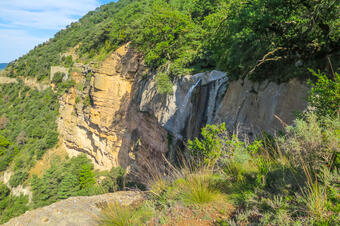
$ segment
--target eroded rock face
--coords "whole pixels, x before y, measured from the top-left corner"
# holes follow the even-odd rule
[[[250,81],[234,81],[230,83],[227,92],[220,105],[217,109],[217,113],[214,121],[217,123],[225,122],[228,128],[238,131],[251,137],[258,134],[262,131],[272,134],[284,129],[284,124],[291,124],[296,117],[296,113],[301,112],[306,108],[307,104],[306,100],[308,89],[306,85],[295,79],[287,83],[277,84],[273,82],[265,81],[261,83],[254,83]]]
[[[101,213],[101,208],[105,208],[108,204],[117,203],[126,206],[137,205],[143,201],[144,197],[143,193],[137,192],[117,192],[115,193],[86,197],[74,197],[61,201],[55,203],[49,206],[29,211],[18,217],[12,219],[3,225],[10,226],[40,226],[44,225],[55,226],[89,226],[98,225],[98,219],[100,219]]]
[[[103,62],[97,70],[93,70],[93,75],[83,90],[73,88],[61,98],[60,117],[58,121],[60,137],[70,157],[83,152],[91,156],[96,168],[102,170],[108,170],[112,167],[119,166],[137,168],[144,167],[151,162],[161,163],[165,156],[173,158],[179,145],[189,139],[200,135],[201,128],[207,124],[220,123],[225,122],[229,130],[237,128],[239,133],[245,134],[252,138],[263,130],[272,134],[283,128],[281,123],[276,116],[289,125],[295,118],[294,112],[303,110],[306,106],[307,87],[301,82],[294,80],[280,85],[266,81],[259,84],[248,81],[234,81],[229,83],[226,73],[217,71],[202,73],[192,76],[186,76],[175,81],[172,94],[158,94],[154,76],[145,78],[146,70],[141,56],[127,44],[120,48]],[[78,83],[86,84],[85,77],[81,74],[73,73],[72,78]],[[89,96],[91,104],[79,103],[78,96]]]
[[[121,151],[128,153],[126,149],[130,148],[130,144],[125,144],[125,140],[129,138],[127,113],[131,98],[132,87],[134,80],[144,69],[139,61],[141,57],[126,45],[120,48],[102,63],[98,70],[95,70],[87,89],[83,90],[78,90],[73,88],[61,98],[60,117],[58,124],[59,132],[66,148],[70,156],[76,155],[82,152],[92,157],[96,167],[103,170],[112,168],[113,166],[126,165],[127,159],[119,159],[118,156]],[[72,75],[79,84],[85,84],[85,78],[77,74]],[[82,95],[87,96],[87,106],[83,103],[76,103]]]

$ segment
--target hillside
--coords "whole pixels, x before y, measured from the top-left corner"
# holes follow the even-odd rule
[[[105,206],[97,221],[104,225],[121,220],[129,222],[123,225],[135,225],[147,223],[152,225],[167,224],[171,225],[198,224],[197,215],[203,225],[255,224],[266,225],[272,221],[277,225],[298,222],[303,225],[318,224],[339,224],[339,163],[340,42],[339,21],[340,4],[336,1],[262,0],[254,1],[232,0],[121,0],[116,3],[107,4],[89,13],[25,55],[10,63],[0,76],[0,225],[30,210],[16,221],[35,214],[54,213],[53,208],[75,200],[87,200],[87,198],[68,198],[76,196],[89,196],[125,190],[146,190],[146,200],[130,207],[113,203]],[[37,218],[31,222],[42,222]]]

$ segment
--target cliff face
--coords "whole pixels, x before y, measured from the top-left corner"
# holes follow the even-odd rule
[[[58,121],[60,137],[70,156],[76,155],[82,152],[91,156],[97,168],[103,170],[116,166],[146,168],[149,162],[160,163],[165,155],[171,158],[175,156],[176,147],[184,141],[195,136],[199,136],[201,128],[206,124],[226,122],[228,129],[233,130],[237,128],[239,132],[252,138],[262,130],[272,134],[283,128],[276,116],[289,125],[294,119],[294,112],[303,110],[306,106],[305,100],[307,88],[304,84],[296,80],[280,85],[266,81],[259,84],[248,81],[234,81],[229,83],[226,73],[215,71],[184,77],[175,81],[172,94],[162,95],[158,93],[154,78],[144,76],[147,72],[141,57],[128,44],[121,47],[101,64],[98,69],[82,69],[83,74],[74,72],[72,77],[81,88],[73,88],[60,99],[60,117]],[[87,101],[86,96],[90,97]]]

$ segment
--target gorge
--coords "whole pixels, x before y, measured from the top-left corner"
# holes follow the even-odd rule
[[[53,37],[7,65],[0,73],[0,224],[15,225],[166,225],[338,225],[340,181],[339,122],[340,85],[339,6],[338,1],[196,0],[118,0],[101,6],[60,31]]]

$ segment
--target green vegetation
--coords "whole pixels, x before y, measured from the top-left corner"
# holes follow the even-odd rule
[[[149,200],[135,208],[112,205],[104,214],[102,223],[108,225],[132,225],[145,223],[153,219],[160,223],[177,222],[176,218],[184,209],[190,221],[202,216],[208,222],[222,225],[229,224],[314,224],[327,225],[338,224],[339,200],[339,129],[340,77],[338,71],[340,59],[339,3],[335,0],[309,1],[299,0],[122,0],[99,7],[58,33],[51,39],[10,64],[3,74],[12,77],[36,77],[39,82],[49,79],[51,65],[67,67],[70,73],[75,70],[73,62],[97,65],[121,45],[129,42],[143,55],[150,72],[147,76],[155,75],[158,93],[172,93],[172,84],[175,79],[184,75],[215,69],[226,71],[231,79],[246,78],[257,80],[267,79],[280,82],[293,78],[311,78],[310,111],[305,113],[279,137],[263,136],[252,142],[242,141],[234,134],[229,134],[224,125],[208,125],[202,129],[202,136],[187,143],[190,159],[183,161],[190,165],[180,168],[170,167],[174,172],[161,173],[146,185],[150,192]],[[6,185],[0,184],[0,224],[30,208],[40,207],[76,195],[89,195],[120,190],[125,187],[125,171],[118,167],[102,174],[95,171],[91,162],[84,155],[63,161],[56,159],[41,177],[35,175],[30,179],[29,171],[47,150],[55,146],[58,140],[56,121],[59,107],[58,98],[72,87],[82,92],[87,85],[77,84],[62,73],[56,73],[51,81],[55,86],[55,90],[40,91],[24,86],[23,82],[0,85],[0,172],[10,169],[13,173],[7,186],[32,185],[33,199],[29,206],[27,196],[14,197]],[[82,102],[85,107],[94,103],[88,94]],[[70,49],[78,56],[75,60],[69,55]],[[92,72],[87,74],[86,83],[90,83]],[[81,103],[81,99],[77,96],[76,103]],[[325,73],[316,72],[321,68]]]
[[[143,0],[139,1],[121,0],[116,3],[107,4],[89,13],[77,22],[73,23],[65,29],[57,33],[54,38],[30,51],[27,55],[10,64],[9,75],[14,76],[20,75],[38,77],[39,80],[47,78],[49,74],[50,66],[57,65],[63,65],[70,68],[73,64],[72,56],[60,57],[60,53],[66,52],[72,47],[76,47],[75,51],[83,62],[100,61],[122,44],[130,42],[144,54],[146,64],[156,73],[163,73],[159,82],[166,81],[165,75],[172,79],[179,76],[213,68],[217,68],[228,72],[229,76],[233,78],[247,77],[256,80],[262,80],[267,78],[281,82],[293,77],[308,77],[307,68],[321,68],[331,72],[330,63],[335,68],[339,67],[339,41],[340,35],[338,27],[340,22],[338,16],[340,7],[336,0],[314,1],[292,0],[277,0],[273,1],[263,0],[254,1],[244,0],[206,0],[202,1],[174,0]],[[161,92],[169,91],[166,87]]]
[[[295,121],[294,126],[287,126],[284,135],[273,137],[265,134],[252,142],[246,140],[242,141],[234,134],[229,134],[225,129],[225,125],[208,125],[202,129],[202,137],[188,142],[188,146],[191,156],[183,160],[180,167],[169,166],[167,172],[153,170],[151,179],[148,183],[148,199],[138,206],[130,207],[115,206],[105,209],[100,219],[103,225],[129,225],[147,224],[153,222],[171,225],[180,225],[189,222],[194,225],[203,222],[216,225],[246,225],[250,224],[263,225],[340,225],[339,213],[340,173],[340,147],[340,117],[332,104],[335,99],[329,93],[339,95],[339,80],[330,80],[318,72],[318,80],[312,85],[311,100],[317,99],[321,105],[314,105],[312,110]],[[148,217],[143,219],[137,217],[139,212],[147,208]],[[322,107],[325,112],[330,113],[326,116],[318,117],[319,111],[318,107]],[[118,211],[123,211],[122,217],[116,215]],[[323,87],[319,84],[333,84]]]
[[[33,194],[32,207],[35,208],[48,205],[62,199],[65,199],[72,196],[86,196],[118,191],[122,189],[125,173],[121,168],[114,168],[109,172],[99,173],[94,171],[92,162],[84,154],[61,162],[61,158],[56,158],[52,161],[51,166],[40,178],[34,174],[31,180],[31,185]],[[105,178],[99,182],[98,176],[104,176]]]
[[[8,220],[12,218],[20,215],[24,213],[28,208],[27,204],[28,202],[28,197],[26,196],[21,196],[17,197],[10,194],[10,192],[9,188],[5,185],[1,183],[0,184],[0,224],[7,222]]]
[[[47,90],[40,92],[25,86],[21,83],[16,84],[2,85],[0,95],[0,123],[0,171],[4,170],[12,163],[11,167],[14,172],[18,171],[12,179],[13,185],[17,185],[26,179],[28,170],[34,165],[36,160],[41,159],[46,150],[52,148],[57,142],[58,137],[56,121],[58,110],[58,101],[57,97],[51,90]]]
[[[93,171],[93,166],[91,162],[87,158],[85,155],[81,155],[81,156],[73,158],[67,161],[63,162],[58,157],[51,163],[51,167],[39,178],[35,175],[33,177],[31,181],[31,185],[33,194],[33,206],[34,208],[51,204],[58,200],[67,198],[71,196],[97,194],[100,192],[95,186],[95,179]]]

